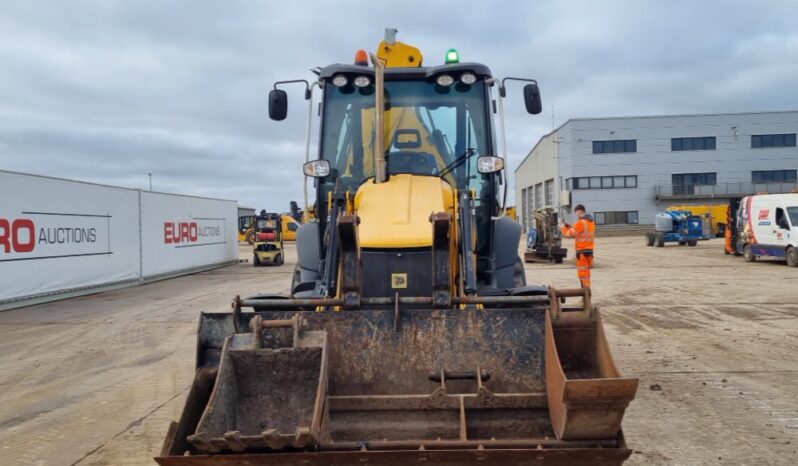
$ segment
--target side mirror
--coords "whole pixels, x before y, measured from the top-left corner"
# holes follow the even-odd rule
[[[479,173],[484,174],[494,173],[500,171],[504,168],[504,159],[500,157],[494,156],[480,156],[477,160],[477,169]]]
[[[542,111],[542,105],[541,98],[538,86],[536,83],[524,85],[524,99],[527,112],[531,114],[540,114]]]
[[[287,95],[284,90],[274,89],[269,93],[269,118],[276,121],[281,121],[285,119],[287,114]]]
[[[330,165],[329,161],[325,160],[316,160],[308,162],[303,165],[303,171],[306,176],[317,178],[322,178],[328,176],[330,173]]]

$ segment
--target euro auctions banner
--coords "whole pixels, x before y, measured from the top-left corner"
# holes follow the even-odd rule
[[[211,265],[235,261],[237,257],[237,202],[231,201],[147,192],[141,192],[142,216],[142,271],[145,278]]]
[[[138,191],[93,184],[0,171],[0,290],[0,303],[7,300],[42,295],[59,291],[137,280],[139,276],[138,215],[138,196]]]

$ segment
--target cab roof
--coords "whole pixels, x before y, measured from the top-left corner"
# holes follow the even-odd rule
[[[396,68],[398,67],[385,68],[385,80],[392,80],[426,79],[441,74],[458,74],[466,72],[471,72],[480,77],[484,78],[488,78],[492,77],[491,71],[487,66],[477,63],[457,63],[428,67],[412,67]],[[354,74],[374,76],[374,67],[346,64],[333,64],[319,69],[319,78],[327,80],[338,74],[346,74],[350,75]]]

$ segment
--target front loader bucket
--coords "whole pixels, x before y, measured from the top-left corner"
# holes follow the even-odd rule
[[[350,311],[309,311],[305,302],[255,306],[256,313],[203,314],[200,325],[198,368],[219,367],[213,392],[203,400],[201,394],[189,399],[180,422],[172,428],[157,463],[163,466],[290,465],[345,465],[360,464],[403,465],[421,462],[438,465],[475,465],[490,462],[501,465],[620,465],[631,454],[619,430],[605,436],[558,439],[547,393],[547,328],[548,296],[533,296],[524,304],[485,305],[482,309],[379,308]],[[292,337],[273,333],[274,322],[293,322]]]

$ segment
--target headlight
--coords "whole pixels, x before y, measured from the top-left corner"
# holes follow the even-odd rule
[[[340,75],[340,74],[333,77],[332,82],[336,87],[342,87],[347,85],[348,83],[348,79],[343,75]]]
[[[480,156],[477,161],[477,168],[479,173],[484,174],[492,173],[500,171],[504,168],[504,159],[500,157],[492,156]]]
[[[308,162],[303,165],[303,171],[306,176],[317,178],[322,178],[328,176],[330,173],[330,166],[329,161],[325,160],[316,160]]]
[[[437,77],[436,81],[438,85],[445,87],[447,87],[453,84],[454,80],[450,75],[445,75],[445,74]]]
[[[461,82],[467,85],[470,85],[476,82],[476,77],[474,74],[470,73],[464,73],[461,77]]]
[[[359,88],[363,88],[369,86],[371,83],[369,77],[365,76],[358,76],[353,81],[355,86]]]

